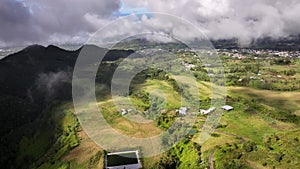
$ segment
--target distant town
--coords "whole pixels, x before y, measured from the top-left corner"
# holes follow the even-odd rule
[[[264,49],[260,50],[254,49],[217,49],[217,51],[219,55],[223,55],[230,56],[234,58],[238,58],[241,59],[246,58],[250,56],[258,57],[262,57],[265,59],[277,57],[283,57],[296,58],[300,58],[300,51],[292,51],[272,50]]]

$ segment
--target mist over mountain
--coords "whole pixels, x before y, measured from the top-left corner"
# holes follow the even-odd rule
[[[10,94],[16,95],[24,98],[27,97],[28,92],[33,85],[33,82],[39,82],[44,83],[50,85],[54,85],[58,81],[65,81],[62,79],[69,79],[66,81],[70,82],[73,68],[77,58],[82,48],[72,51],[68,51],[52,45],[45,47],[38,45],[32,45],[14,54],[10,55],[6,57],[0,61],[0,73],[1,79],[0,81],[1,85],[0,89],[1,93]],[[94,52],[108,52],[104,59],[105,60],[112,60],[121,58],[133,53],[133,51],[129,51],[113,50],[109,51],[106,49],[98,48],[99,50]],[[44,82],[43,78],[44,79],[51,79],[47,82]],[[56,80],[51,81],[52,78]],[[18,81],[23,83],[17,83]],[[40,84],[35,84],[38,86]]]
[[[212,40],[212,43],[216,49],[235,49],[242,48],[257,49],[261,49],[280,50],[299,50],[300,48],[300,36],[298,35],[296,36],[291,36],[284,38],[278,38],[278,39],[270,37],[261,38],[254,40],[249,44],[245,45],[241,45],[238,40],[239,39],[230,39],[216,40]]]

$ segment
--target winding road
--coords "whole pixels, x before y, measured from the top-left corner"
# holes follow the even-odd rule
[[[236,137],[241,139],[241,142],[239,143],[243,144],[245,142],[245,138],[244,137],[229,133],[222,131],[215,130],[215,131],[213,132],[218,133],[230,136]],[[213,159],[216,149],[213,149],[210,154],[209,159],[209,165],[210,169],[214,169],[213,160]]]

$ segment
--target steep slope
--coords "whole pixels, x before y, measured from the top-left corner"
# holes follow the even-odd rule
[[[76,118],[72,120],[69,125],[64,123],[64,118],[74,118],[71,114],[63,109],[58,109],[62,104],[71,101],[71,86],[72,72],[77,58],[82,48],[74,51],[68,51],[51,45],[47,47],[36,45],[32,45],[16,53],[6,57],[0,61],[0,166],[6,168],[24,168],[37,167],[46,161],[52,161],[58,158],[61,158],[63,154],[76,145],[76,129],[78,124]],[[108,51],[107,49],[101,48],[94,46],[84,46],[87,48],[93,48],[94,53],[107,52],[104,60],[111,61],[126,57],[134,52],[133,51],[117,50]],[[67,109],[73,109],[71,104]]]

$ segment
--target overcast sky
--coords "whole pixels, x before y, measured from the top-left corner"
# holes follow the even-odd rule
[[[239,0],[0,0],[0,46],[29,45],[33,43],[37,43],[46,45],[51,44],[58,44],[83,43],[96,31],[105,25],[121,17],[135,13],[146,12],[161,12],[171,14],[185,19],[204,30],[205,34],[212,39],[217,39],[238,38],[241,43],[248,43],[255,39],[268,36],[273,38],[286,37],[290,35],[300,34],[300,0],[249,0],[245,1]],[[165,24],[159,22],[154,15],[140,22],[152,22],[160,28]],[[123,29],[133,29],[129,21],[126,25],[122,25]]]

